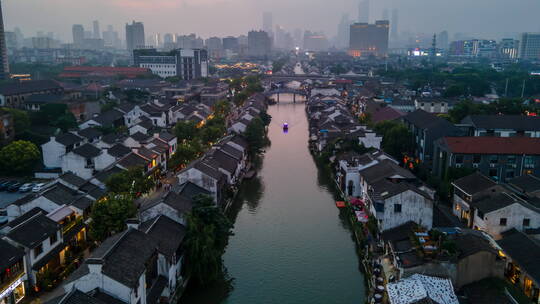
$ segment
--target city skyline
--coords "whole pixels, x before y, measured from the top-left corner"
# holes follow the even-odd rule
[[[358,0],[340,0],[329,5],[321,0],[310,1],[311,6],[306,6],[303,0],[292,3],[281,0],[274,1],[264,0],[257,1],[237,0],[222,1],[160,0],[149,1],[133,0],[119,0],[111,1],[99,0],[92,2],[86,1],[48,0],[44,1],[32,0],[23,1],[3,0],[5,29],[21,28],[25,35],[32,36],[38,31],[54,32],[65,41],[69,41],[71,37],[71,25],[82,24],[88,29],[92,29],[92,22],[96,20],[105,25],[112,24],[116,30],[122,29],[124,25],[134,19],[144,22],[147,33],[174,33],[183,34],[196,33],[203,37],[236,35],[245,34],[250,30],[262,29],[261,15],[265,10],[273,14],[273,23],[278,24],[291,32],[297,28],[315,31],[323,31],[329,38],[336,35],[336,27],[343,13],[357,12]],[[410,1],[385,0],[370,3],[370,22],[381,19],[384,9],[399,11],[399,32],[431,33],[446,30],[453,34],[458,32],[469,33],[478,38],[497,39],[516,35],[521,32],[539,32],[540,27],[535,21],[534,12],[540,10],[540,2],[532,0],[521,0],[521,5],[500,0],[478,0],[465,6],[466,0],[457,0],[451,2],[419,0],[414,2]],[[59,7],[63,7],[62,18],[57,18]],[[205,17],[213,22],[201,22]],[[214,22],[221,23],[219,27],[213,26]],[[358,17],[352,14],[353,20]],[[233,22],[229,20],[242,20]]]

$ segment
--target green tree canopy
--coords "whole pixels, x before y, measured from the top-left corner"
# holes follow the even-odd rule
[[[12,108],[0,108],[0,113],[2,110],[10,113],[13,117],[15,133],[17,137],[26,132],[30,129],[31,123],[30,118],[27,112],[25,111]]]
[[[40,151],[36,145],[28,141],[19,140],[11,143],[3,147],[0,151],[0,168],[5,172],[9,174],[21,175],[30,174],[39,162],[41,157]]]
[[[174,132],[178,139],[178,142],[182,142],[192,140],[197,136],[198,131],[196,123],[193,121],[179,121],[176,125],[174,129]]]
[[[150,178],[145,175],[143,168],[139,167],[134,168],[130,168],[129,170],[120,172],[112,175],[106,180],[106,186],[109,192],[119,193],[132,194],[137,196],[148,193],[154,186],[154,181]]]
[[[108,196],[94,203],[91,212],[91,221],[89,229],[90,235],[95,241],[102,241],[111,235],[123,231],[126,227],[126,220],[135,216],[137,212],[132,196],[124,194],[120,194],[110,193]]]
[[[244,136],[249,145],[250,152],[254,154],[259,153],[266,143],[266,136],[265,127],[263,122],[260,118],[256,117],[249,123],[246,129]]]
[[[399,159],[405,154],[409,153],[413,150],[413,146],[412,135],[405,125],[399,122],[393,121],[383,121],[375,125],[374,130],[379,134],[383,136],[382,145],[382,149],[387,153],[393,156],[394,158]]]
[[[186,272],[202,285],[211,283],[219,278],[223,272],[223,262],[222,257],[230,235],[231,235],[232,224],[219,208],[215,204],[211,196],[201,195],[194,199],[193,207],[187,218],[187,232],[185,244],[187,261],[186,266]]]

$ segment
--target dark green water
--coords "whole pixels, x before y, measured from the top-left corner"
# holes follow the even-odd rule
[[[258,177],[244,183],[231,212],[231,217],[235,220],[234,233],[229,242],[224,259],[230,277],[234,279],[232,291],[227,292],[223,286],[201,290],[189,290],[181,303],[225,303],[229,304],[302,303],[364,303],[365,295],[363,276],[359,269],[359,262],[348,223],[335,206],[334,199],[327,175],[319,172],[308,150],[308,126],[303,103],[272,105],[267,112],[273,117],[268,133],[271,143],[264,156]],[[285,134],[282,129],[284,121],[290,125],[289,133]],[[287,100],[281,95],[281,101]]]

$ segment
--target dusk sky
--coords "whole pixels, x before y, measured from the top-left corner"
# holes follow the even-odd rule
[[[291,31],[296,28],[323,31],[330,37],[335,35],[337,26],[342,14],[348,13],[351,18],[357,18],[357,0],[2,0],[5,29],[11,30],[18,25],[26,36],[34,36],[37,30],[57,33],[64,40],[71,41],[71,24],[81,23],[90,31],[92,20],[100,20],[101,30],[106,28],[106,24],[111,24],[124,36],[124,23],[135,20],[144,22],[147,35],[156,32],[186,34],[194,32],[203,37],[245,34],[248,30],[261,28],[262,11],[271,11],[274,16],[274,25],[279,24]],[[428,33],[438,32],[445,29],[451,33],[464,32],[475,34],[481,38],[499,38],[523,31],[540,31],[540,23],[537,16],[540,11],[540,0],[371,0],[371,20],[380,19],[383,8],[399,8],[399,30]]]

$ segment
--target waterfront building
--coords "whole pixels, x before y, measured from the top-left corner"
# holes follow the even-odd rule
[[[540,33],[522,33],[520,38],[519,53],[519,59],[524,60],[540,60]]]
[[[391,229],[410,221],[417,223],[423,227],[431,229],[433,224],[433,211],[434,195],[435,191],[422,184],[412,173],[396,164],[394,160],[388,159],[383,159],[376,164],[360,171],[361,196],[370,212],[376,219],[380,231]]]
[[[540,138],[540,118],[534,116],[516,115],[469,115],[460,122],[460,128],[466,128],[467,136],[484,136],[507,137],[525,137]]]
[[[152,73],[164,78],[169,77],[178,77],[183,80],[190,80],[200,78],[208,77],[208,58],[207,51],[203,49],[177,49],[166,52],[161,52],[154,49],[138,49],[133,51],[134,64],[138,67],[151,69]]]
[[[132,21],[132,24],[126,24],[126,45],[127,49],[130,53],[134,50],[145,46],[145,37],[144,26],[142,22],[138,22]]]
[[[388,53],[389,29],[389,22],[386,20],[380,20],[375,22],[375,24],[363,23],[355,23],[350,26],[350,32],[349,55],[356,57],[366,57],[372,55],[378,57],[386,57]]]

